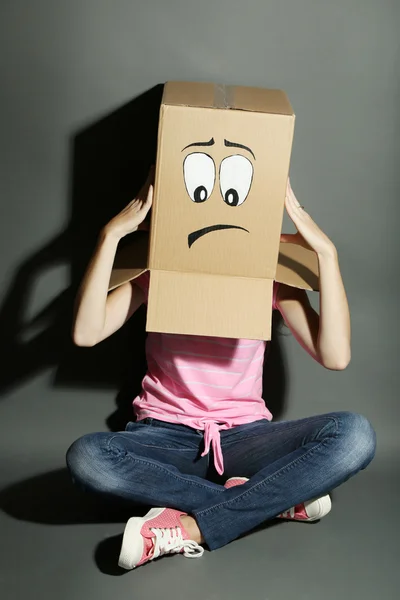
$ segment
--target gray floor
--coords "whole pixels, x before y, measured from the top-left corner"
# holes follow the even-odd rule
[[[332,512],[317,524],[281,522],[251,534],[197,560],[189,560],[179,556],[163,559],[128,573],[119,570],[116,563],[123,524],[115,514],[111,515],[91,498],[81,496],[71,485],[64,468],[64,453],[69,442],[85,431],[104,429],[104,420],[113,405],[113,394],[49,389],[49,377],[41,376],[8,397],[0,406],[0,420],[2,427],[0,463],[1,482],[0,507],[1,554],[0,565],[1,597],[7,600],[18,600],[30,596],[68,600],[79,598],[107,599],[111,597],[143,599],[187,597],[205,600],[228,598],[264,600],[313,599],[335,600],[339,598],[397,598],[400,581],[398,565],[398,528],[399,465],[380,453],[369,468],[334,492]]]

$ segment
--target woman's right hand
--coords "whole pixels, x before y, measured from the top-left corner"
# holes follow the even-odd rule
[[[153,166],[149,173],[146,181],[139,192],[136,198],[132,201],[106,225],[106,232],[111,234],[117,238],[120,239],[129,234],[137,231],[145,220],[152,205],[154,185],[154,174],[155,170]]]

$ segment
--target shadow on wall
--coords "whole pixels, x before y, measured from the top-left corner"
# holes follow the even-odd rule
[[[0,372],[0,394],[4,395],[48,368],[55,369],[54,386],[99,389],[119,387],[115,409],[106,421],[110,430],[123,430],[127,421],[132,420],[132,399],[139,392],[146,365],[144,352],[145,332],[145,310],[141,308],[122,329],[96,347],[85,349],[74,346],[71,337],[72,312],[75,295],[97,239],[100,228],[129,202],[140,188],[156,155],[158,117],[162,88],[160,84],[73,137],[71,152],[72,173],[71,196],[71,217],[67,228],[22,264],[17,271],[0,310],[2,368]],[[145,514],[147,507],[127,507],[126,513],[120,503],[115,506],[96,497],[83,493],[72,484],[69,472],[64,468],[27,479],[2,490],[0,494],[0,509],[15,519],[39,523],[56,524],[111,522],[124,522],[133,514]],[[47,271],[57,265],[67,265],[70,269],[70,286],[65,290],[28,323],[25,318],[29,297],[37,282]],[[275,335],[269,347],[264,376],[264,396],[276,419],[283,414],[285,393],[285,370],[279,336]],[[122,571],[114,566],[121,539],[111,538],[102,542],[96,550],[95,559],[101,571],[118,576]],[[273,329],[277,329],[276,314]],[[39,331],[33,337],[31,331]]]
[[[73,302],[82,277],[95,245],[100,228],[133,198],[146,178],[150,165],[155,163],[159,109],[163,86],[157,85],[104,118],[74,135],[71,147],[71,217],[67,228],[22,264],[17,271],[0,310],[1,329],[0,349],[3,362],[0,377],[0,394],[5,394],[48,368],[55,368],[54,386],[100,388],[120,388],[116,409],[107,420],[107,427],[112,430],[122,429],[127,421],[132,419],[132,399],[139,392],[146,365],[144,353],[145,331],[145,311],[142,307],[123,328],[94,348],[79,348],[73,345],[71,337]],[[28,323],[24,317],[31,292],[40,278],[52,267],[66,264],[70,269],[70,286],[66,289]],[[268,352],[264,382],[266,400],[276,419],[282,415],[285,392],[285,372],[279,337],[275,335]]]
[[[140,387],[140,382],[145,368],[144,351],[144,310],[140,309],[125,327],[94,348],[78,348],[72,343],[71,334],[73,302],[84,271],[94,248],[100,228],[132,199],[140,188],[156,155],[158,116],[163,86],[159,84],[94,124],[77,133],[71,141],[70,221],[66,229],[24,261],[15,274],[0,310],[1,329],[0,348],[3,363],[0,375],[0,392],[2,396],[48,368],[55,368],[54,386],[67,387],[114,388],[121,387],[121,381],[127,379],[128,383],[123,385],[122,398],[126,395],[125,389],[128,384],[135,393]],[[68,265],[70,272],[70,286],[66,289],[28,323],[25,317],[26,309],[33,289],[46,272],[58,265]],[[120,419],[114,418],[111,423],[124,420],[122,414]],[[129,378],[123,375],[129,370]]]

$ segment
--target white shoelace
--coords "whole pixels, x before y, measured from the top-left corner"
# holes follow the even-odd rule
[[[178,553],[182,551],[185,557],[190,558],[197,558],[202,556],[204,552],[204,548],[192,540],[187,540],[183,539],[182,532],[178,526],[174,528],[151,528],[151,530],[154,534],[155,538],[154,543],[154,549],[153,558],[157,558],[161,555],[168,553]]]
[[[294,518],[295,514],[295,507],[293,507],[287,510],[282,513],[282,516],[286,518]]]

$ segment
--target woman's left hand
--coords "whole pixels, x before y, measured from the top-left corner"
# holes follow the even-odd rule
[[[297,244],[309,249],[314,250],[317,254],[322,255],[335,253],[335,246],[325,233],[320,229],[310,216],[299,203],[291,187],[289,178],[288,181],[285,202],[286,211],[297,229],[297,233],[293,234],[281,234],[281,242],[285,242]]]

